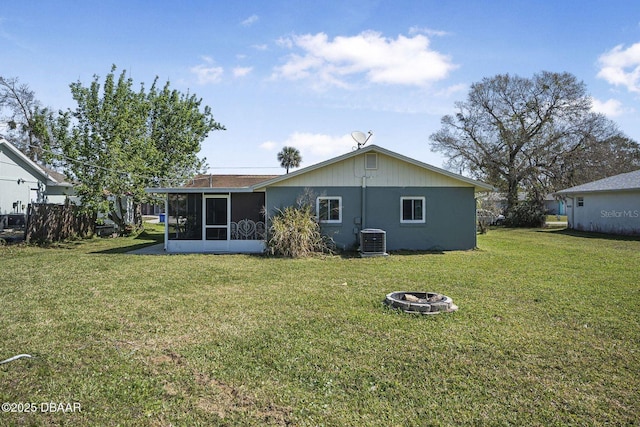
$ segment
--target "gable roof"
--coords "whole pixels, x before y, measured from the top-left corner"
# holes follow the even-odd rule
[[[182,187],[164,188],[148,188],[144,190],[149,193],[191,193],[202,192],[206,189],[218,192],[244,192],[263,191],[270,186],[283,183],[309,173],[366,153],[374,152],[383,154],[395,159],[443,176],[473,187],[476,192],[485,191],[493,191],[494,187],[490,185],[419,161],[383,148],[376,145],[371,145],[367,147],[356,150],[284,175],[211,175],[207,174],[195,176],[187,185]]]
[[[582,193],[587,193],[613,191],[627,191],[640,190],[640,170],[621,174],[598,180],[588,183],[566,189],[556,192],[557,195],[570,195]]]
[[[371,145],[364,148],[352,151],[343,155],[295,171],[288,174],[278,176],[255,185],[253,189],[261,189],[290,180],[300,176],[354,157],[373,152],[383,154],[400,161],[408,163],[431,172],[445,176],[474,187],[475,191],[490,191],[495,189],[490,185],[428,164],[383,148],[376,145]]]

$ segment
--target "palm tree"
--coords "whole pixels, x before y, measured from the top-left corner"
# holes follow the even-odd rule
[[[301,163],[302,158],[298,149],[291,147],[285,146],[278,154],[277,158],[280,163],[282,167],[286,169],[286,173],[288,174],[290,168],[294,167],[299,167]]]

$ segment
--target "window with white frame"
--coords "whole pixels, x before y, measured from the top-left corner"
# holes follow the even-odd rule
[[[317,204],[316,209],[318,216],[319,222],[324,223],[342,223],[342,198],[338,196],[333,196],[329,197],[323,196],[317,198]]]
[[[577,200],[577,206],[579,207],[583,207],[584,205],[584,198],[582,197],[578,197]]]
[[[425,223],[426,219],[426,206],[425,197],[401,197],[400,212],[401,223]]]

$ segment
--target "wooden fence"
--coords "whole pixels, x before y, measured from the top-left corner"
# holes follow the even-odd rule
[[[65,205],[43,204],[30,204],[28,209],[27,222],[25,232],[25,241],[33,243],[46,243],[57,242],[72,239],[89,237],[93,234],[95,223],[95,216],[88,215],[81,212],[78,207],[67,202]]]

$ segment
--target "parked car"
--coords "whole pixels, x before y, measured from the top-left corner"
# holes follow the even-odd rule
[[[491,211],[484,209],[477,209],[477,218],[478,222],[487,225],[502,225],[505,219],[504,215],[495,213]]]

